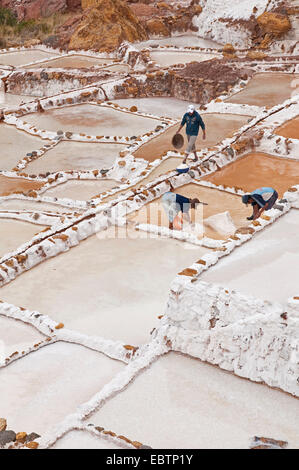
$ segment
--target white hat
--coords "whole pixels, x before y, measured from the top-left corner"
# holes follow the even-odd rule
[[[193,113],[195,109],[194,105],[189,105],[187,111],[189,113]]]

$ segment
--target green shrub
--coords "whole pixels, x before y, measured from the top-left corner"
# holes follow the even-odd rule
[[[6,8],[0,8],[0,25],[9,26],[15,26],[17,23],[17,18],[14,13],[10,10]]]

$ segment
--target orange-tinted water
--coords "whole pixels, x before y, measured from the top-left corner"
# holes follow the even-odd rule
[[[296,117],[296,118],[289,121],[278,128],[276,129],[275,133],[286,138],[299,139],[299,117]]]
[[[209,176],[203,179],[218,185],[223,185],[240,188],[245,191],[252,191],[257,188],[265,186],[269,186],[275,188],[281,197],[286,190],[293,185],[299,183],[299,162],[283,159],[265,154],[261,153],[250,153],[242,158]]]
[[[0,175],[0,196],[3,196],[19,192],[27,192],[31,190],[37,190],[41,188],[44,184],[43,182],[39,182],[27,180],[22,178],[10,178]]]

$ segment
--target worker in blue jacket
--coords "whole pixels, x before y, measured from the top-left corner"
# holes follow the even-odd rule
[[[242,195],[242,202],[247,205],[247,204],[251,204],[253,208],[253,214],[249,217],[246,218],[249,220],[255,220],[261,216],[263,212],[271,209],[275,204],[278,198],[278,194],[276,190],[270,187],[263,187],[255,190],[248,194]],[[280,206],[276,207],[281,210]]]
[[[203,135],[203,140],[207,139],[206,138],[206,130],[205,125],[199,113],[195,111],[194,105],[190,105],[187,110],[183,117],[180,127],[177,132],[177,135],[186,123],[186,132],[188,143],[188,145],[185,151],[185,157],[182,163],[185,163],[190,153],[194,153],[195,158],[194,161],[197,161],[198,159],[196,151],[196,142],[199,131],[199,127],[203,128],[202,129]]]

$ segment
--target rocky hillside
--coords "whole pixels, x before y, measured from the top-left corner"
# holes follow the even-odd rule
[[[59,12],[64,12],[69,10],[73,10],[77,9],[81,7],[81,0],[24,0],[20,1],[16,0],[0,0],[0,7],[7,8],[13,11],[16,15],[19,21],[25,20],[36,19],[50,16],[54,13]]]
[[[268,47],[271,42],[287,33],[291,28],[291,24],[288,15],[288,2],[279,0],[244,0],[237,2],[233,2],[230,0],[201,0],[202,12],[198,16],[194,18],[193,23],[197,26],[199,35],[203,37],[208,37],[217,41],[223,44],[230,43],[236,47],[245,48],[256,46],[263,48]]]
[[[70,40],[69,49],[89,49],[99,51],[113,51],[124,41],[132,42],[147,39],[147,34],[144,28],[127,4],[120,0],[97,0],[97,6],[85,10],[82,19]]]

